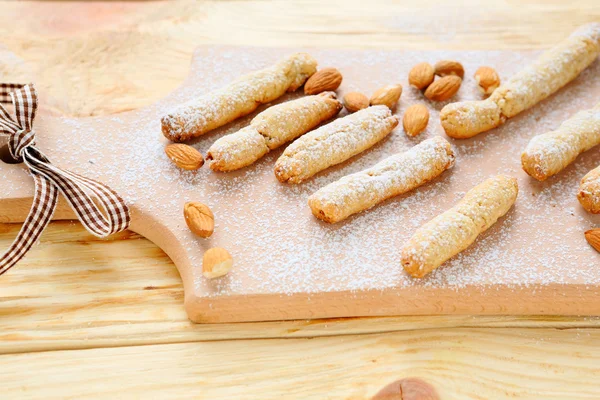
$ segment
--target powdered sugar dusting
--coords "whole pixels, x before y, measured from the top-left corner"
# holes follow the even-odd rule
[[[40,117],[36,123],[40,148],[58,165],[100,179],[119,191],[131,205],[167,225],[191,260],[196,294],[200,297],[355,290],[414,287],[433,288],[498,285],[531,285],[561,283],[600,284],[600,254],[595,253],[584,240],[583,231],[600,223],[600,217],[587,214],[579,206],[576,195],[580,178],[600,163],[600,151],[588,151],[562,173],[543,183],[534,181],[521,170],[520,155],[532,136],[554,129],[569,116],[596,103],[600,93],[600,64],[597,60],[581,77],[542,103],[512,119],[498,129],[464,141],[450,140],[456,153],[456,166],[429,184],[331,226],[312,217],[307,201],[309,194],[343,176],[364,169],[427,138],[442,134],[438,112],[447,103],[429,103],[420,92],[407,86],[406,77],[411,67],[418,62],[457,58],[466,68],[466,79],[454,101],[481,98],[471,75],[480,65],[492,65],[504,80],[535,58],[538,52],[428,52],[309,50],[322,66],[337,66],[345,77],[338,96],[355,89],[369,95],[384,84],[403,83],[404,91],[396,113],[399,117],[408,106],[420,102],[427,103],[431,113],[428,129],[417,138],[408,138],[399,127],[375,147],[296,186],[279,184],[273,173],[273,166],[283,149],[275,150],[250,167],[231,173],[215,173],[206,168],[193,172],[178,170],[163,153],[166,141],[160,133],[160,117],[176,105],[221,86],[244,73],[261,68],[295,51],[276,49],[206,48],[198,50],[190,78],[181,89],[156,105],[131,114],[101,118],[102,124],[90,127],[87,120]],[[410,278],[400,266],[400,249],[420,225],[453,206],[472,187],[495,174],[509,174],[519,179],[520,193],[514,208],[469,248],[421,281]],[[197,238],[187,230],[182,214],[183,204],[191,199],[209,204],[215,215],[215,234],[208,240]],[[202,253],[211,246],[226,247],[234,257],[234,267],[228,276],[210,282],[201,276]],[[31,186],[31,181],[19,167],[0,164],[0,177],[9,196],[16,196]],[[217,138],[246,126],[254,115],[266,107],[261,107],[254,113],[192,142],[203,154]],[[155,232],[141,232],[158,241]],[[43,134],[49,131],[60,133],[56,137]],[[299,96],[294,94],[285,96],[284,100]]]

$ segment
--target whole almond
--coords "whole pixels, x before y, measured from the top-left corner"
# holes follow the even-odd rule
[[[370,105],[385,105],[392,110],[394,109],[397,103],[401,96],[403,88],[400,84],[394,84],[385,86],[375,91],[375,93],[371,96],[370,101]]]
[[[226,249],[216,247],[208,250],[204,253],[202,271],[205,278],[212,279],[226,275],[231,269],[233,265],[233,258]]]
[[[409,377],[391,383],[387,385],[371,398],[371,400],[439,400],[439,395],[433,386],[427,382],[419,378]]]
[[[585,232],[585,237],[588,242],[596,251],[600,252],[600,228],[596,228],[596,229],[589,230]]]
[[[213,234],[214,228],[214,215],[208,206],[199,202],[189,202],[184,205],[184,217],[187,225],[190,230],[197,235],[204,238],[208,238]]]
[[[403,126],[406,134],[411,137],[417,136],[420,133],[426,128],[429,120],[429,112],[426,106],[422,104],[416,104],[409,107],[405,112],[403,118]]]
[[[360,110],[369,107],[369,100],[364,94],[357,92],[350,92],[345,95],[343,99],[344,105],[348,112],[353,113]]]
[[[453,75],[448,75],[436,80],[429,86],[425,92],[425,97],[431,100],[436,101],[444,101],[449,99],[455,95],[460,88],[462,81],[460,77]]]
[[[427,88],[434,80],[434,68],[428,62],[424,62],[416,65],[410,70],[408,77],[409,84],[421,90]]]
[[[458,76],[462,79],[464,76],[464,69],[461,63],[453,60],[442,60],[437,62],[434,66],[435,74],[442,77],[449,75],[454,75]]]
[[[343,78],[341,73],[335,68],[327,67],[329,68],[324,68],[318,71],[307,80],[304,87],[304,93],[308,95],[312,95],[327,91],[335,91],[340,85]]]
[[[500,80],[499,76],[495,70],[491,67],[483,66],[476,71],[474,76],[477,83],[484,94],[491,94],[494,90],[500,86]]]
[[[165,147],[165,152],[172,162],[180,168],[187,170],[198,170],[204,163],[204,159],[201,153],[196,150],[195,148],[185,144],[170,144]]]

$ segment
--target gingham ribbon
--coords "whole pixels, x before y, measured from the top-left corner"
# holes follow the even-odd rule
[[[54,166],[42,152],[35,147],[35,133],[33,125],[37,107],[37,94],[32,84],[0,84],[0,135],[8,135],[8,145],[10,156],[17,162],[25,162],[35,183],[35,190],[32,207],[19,233],[7,252],[0,256],[0,276],[22,259],[37,240],[50,221],[57,205],[59,191],[65,197],[86,229],[95,236],[105,237],[128,228],[130,220],[129,209],[121,197],[107,186],[95,181]],[[14,108],[14,117],[10,115],[2,104],[12,102]]]

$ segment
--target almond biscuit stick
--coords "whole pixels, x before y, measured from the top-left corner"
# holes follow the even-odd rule
[[[578,200],[586,211],[595,214],[600,214],[600,166],[585,175],[581,181],[578,196]]]
[[[562,123],[557,130],[533,137],[522,154],[521,160],[524,171],[537,180],[543,181],[563,170],[577,158],[582,153],[600,144],[600,103],[592,109],[581,111]]]
[[[227,135],[217,140],[208,150],[207,158],[210,162],[210,168],[216,171],[232,171],[250,165],[269,152],[315,128],[319,124],[332,118],[341,110],[342,104],[337,100],[334,92],[324,92],[318,95],[308,96],[273,106],[259,114],[251,121],[250,125],[233,134]]]
[[[379,105],[370,107],[336,120],[304,135],[288,146],[276,163],[274,172],[279,181],[297,184],[302,182],[323,170],[340,163],[368,149],[387,136],[398,125],[398,118],[392,114],[387,106]]]
[[[314,215],[321,220],[331,223],[339,222],[351,215],[370,208],[387,199],[412,190],[435,178],[454,165],[454,155],[451,145],[443,138],[438,136],[424,141],[405,152],[397,154],[387,158],[370,168],[344,177],[322,188],[309,197],[308,203]]]
[[[441,123],[448,136],[459,139],[466,139],[497,127],[506,121],[543,100],[573,80],[600,55],[600,23],[592,23],[581,27],[564,40],[541,55],[537,60],[515,75],[504,84],[497,88],[488,99],[481,101],[470,101],[453,103],[444,107],[440,113]]]
[[[206,133],[254,111],[259,105],[268,103],[280,97],[287,92],[294,91],[304,84],[307,79],[316,72],[316,61],[309,55],[305,53],[298,53],[284,59],[272,66],[243,76],[226,86],[183,104],[173,110],[161,119],[163,135],[169,140],[181,142]]]
[[[516,200],[518,193],[517,179],[503,175],[499,175],[485,181],[467,192],[461,201],[451,209],[441,214],[419,228],[401,250],[401,264],[408,273],[417,279],[423,277],[472,244],[478,236],[489,228],[501,217],[507,213]]]

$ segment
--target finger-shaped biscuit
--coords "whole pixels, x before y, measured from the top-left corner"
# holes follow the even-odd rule
[[[473,136],[472,132],[485,132],[501,125],[505,119],[501,114],[500,107],[494,102],[488,98],[488,99],[480,101],[470,101],[451,103],[444,107],[440,115],[441,123],[448,135],[457,139],[465,139]]]
[[[585,175],[581,181],[578,196],[578,200],[586,211],[596,214],[600,214],[600,166]]]
[[[210,162],[210,168],[215,171],[233,171],[251,164],[258,160],[269,152],[269,148],[265,137],[258,132],[254,126],[250,125],[234,133],[224,136],[216,141],[210,148],[207,154],[206,160]]]
[[[304,83],[310,76],[316,72],[316,61],[309,55],[305,53],[298,53],[288,57],[272,66],[243,76],[226,86],[183,104],[161,119],[162,131],[165,137],[170,140],[180,142],[206,133],[253,111],[261,104],[270,102],[280,97],[288,91],[294,91]]]
[[[336,120],[302,136],[290,145],[286,149],[275,165],[275,174],[280,182],[300,183],[326,168],[338,164],[371,147],[389,134],[398,124],[398,118],[392,115],[388,107],[381,105],[370,107]]]
[[[443,108],[440,114],[441,122],[444,129],[449,136],[460,139],[468,138],[496,127],[506,120],[531,107],[549,96],[574,79],[597,58],[600,53],[600,23],[592,23],[582,27],[554,47],[543,54],[535,61],[495,90],[488,99],[478,102],[466,102],[450,104]]]
[[[405,152],[387,158],[370,168],[344,177],[322,188],[309,197],[308,203],[314,215],[321,220],[331,223],[339,222],[351,215],[370,208],[379,203],[389,198],[412,190],[435,178],[454,165],[454,155],[451,145],[444,139],[438,136],[424,141]]]
[[[324,92],[317,95],[303,97],[299,99],[280,104],[269,108],[255,117],[251,123],[266,139],[268,145],[271,150],[277,148],[286,143],[295,139],[338,114],[343,107],[341,102],[337,100],[335,92]]]
[[[563,170],[581,154],[600,143],[600,103],[592,109],[581,111],[562,123],[557,130],[533,137],[523,153],[521,159],[523,169],[531,176],[538,180],[543,181]]]
[[[474,242],[479,235],[490,227],[512,207],[518,195],[517,179],[507,176],[499,175],[483,182],[469,191],[457,205],[420,227],[405,245],[401,252],[401,263],[405,270],[414,277],[421,278],[432,271],[457,254],[464,250]]]
[[[271,107],[256,116],[248,126],[235,133],[220,138],[208,149],[207,158],[210,162],[210,168],[216,171],[232,171],[250,165],[270,151],[295,138],[311,130],[321,123],[334,117],[342,109],[342,104],[337,100],[334,92],[325,92],[318,95],[304,97]]]

